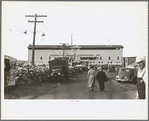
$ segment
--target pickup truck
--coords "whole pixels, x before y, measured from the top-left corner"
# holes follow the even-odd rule
[[[52,60],[50,61],[49,62],[50,76],[53,82],[54,81],[63,81],[68,80],[69,69],[68,66],[68,61],[66,60]]]

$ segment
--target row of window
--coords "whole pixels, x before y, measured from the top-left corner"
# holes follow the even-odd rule
[[[111,60],[111,57],[109,55],[109,60]],[[119,60],[119,56],[118,55],[117,60]],[[101,57],[100,61],[102,59]]]
[[[92,60],[96,60],[96,57],[92,58],[82,57],[81,60],[89,60],[87,59]],[[111,60],[111,57],[109,55],[109,60]],[[117,60],[119,60],[119,56],[118,55]],[[102,60],[102,57],[100,57],[100,60]]]
[[[94,62],[89,62],[92,63],[96,63]],[[109,63],[113,63],[111,62],[106,62]],[[100,62],[98,63],[102,63],[104,62]],[[119,63],[121,62],[117,62],[115,63]]]
[[[85,58],[81,58],[81,60],[85,60],[89,59],[90,60],[96,60],[96,57],[92,58],[88,58],[84,57]],[[111,60],[111,57],[109,55],[109,60]],[[42,56],[41,55],[40,60],[42,60]],[[118,55],[117,60],[119,60],[119,56]],[[102,60],[102,57],[100,57],[100,60]],[[49,61],[51,58],[52,57],[49,57]]]
[[[42,60],[42,56],[41,55],[40,60]],[[49,57],[49,61],[51,58],[52,57]]]
[[[94,62],[88,62],[91,63],[96,63]],[[109,63],[113,63],[111,62],[106,62]],[[104,62],[100,62],[98,63],[102,63]],[[117,62],[115,63],[119,63],[121,62]],[[42,61],[41,63],[43,63]],[[70,62],[70,61],[69,60],[69,62]],[[39,61],[39,63],[40,63],[40,62]]]

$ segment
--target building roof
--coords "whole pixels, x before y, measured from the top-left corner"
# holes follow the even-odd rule
[[[4,55],[4,59],[6,59],[17,60],[17,59],[8,55]]]
[[[78,46],[79,46],[79,49],[119,49],[124,47],[122,45],[76,45]],[[35,45],[35,49],[63,49],[63,45]],[[74,48],[74,46],[77,46],[75,45],[71,46],[72,45],[65,46],[68,48]],[[30,44],[28,47],[28,49],[32,49],[32,45]]]
[[[122,57],[125,58],[136,58],[138,56],[128,56],[126,57]]]

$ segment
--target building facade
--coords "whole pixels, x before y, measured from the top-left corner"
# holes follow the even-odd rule
[[[34,61],[36,65],[44,65],[42,64],[48,65],[48,61],[50,60],[57,59],[68,58],[69,60],[69,62],[74,61],[74,62],[79,61],[87,61],[91,64],[96,64],[100,65],[112,63],[113,64],[122,65],[123,50],[123,46],[121,45],[86,45],[70,46],[57,45],[36,45],[35,48],[35,54]],[[28,62],[31,63],[32,61],[32,45],[29,45],[28,48]]]
[[[131,64],[135,63],[136,59],[136,57],[123,57],[123,67],[125,67]]]

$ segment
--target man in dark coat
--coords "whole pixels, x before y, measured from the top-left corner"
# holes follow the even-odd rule
[[[104,82],[108,81],[108,78],[103,70],[104,69],[99,69],[101,70],[97,73],[96,78],[97,79],[99,83],[100,91],[104,91],[105,88],[104,83]]]

